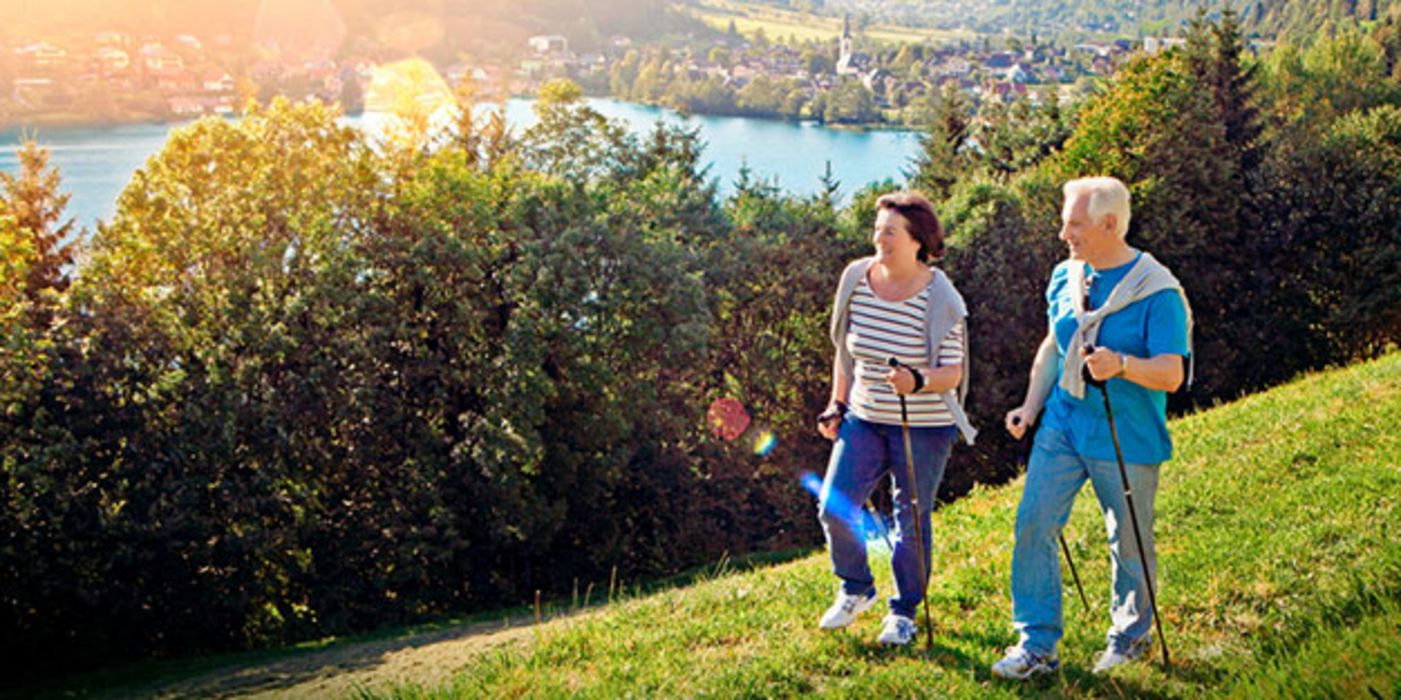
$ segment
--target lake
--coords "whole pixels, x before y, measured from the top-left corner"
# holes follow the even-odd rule
[[[703,161],[710,164],[709,176],[717,180],[722,194],[729,194],[740,168],[747,165],[754,176],[776,181],[781,189],[797,194],[812,194],[820,189],[819,179],[830,161],[844,198],[869,182],[891,179],[903,183],[903,173],[918,149],[918,134],[906,131],[832,129],[816,124],[736,117],[684,116],[668,110],[609,99],[589,99],[590,106],[610,118],[622,121],[636,134],[648,133],[659,119],[698,129],[705,146]],[[51,162],[59,166],[63,178],[62,191],[73,194],[67,211],[81,224],[90,226],[98,219],[111,218],[117,198],[135,170],[162,147],[169,133],[181,124],[133,124],[103,127],[52,127],[33,129],[30,133],[51,150]],[[20,129],[0,131],[0,170],[12,173],[19,169],[15,151],[20,139]],[[518,131],[535,122],[530,100],[512,100],[507,103],[507,120]],[[367,115],[346,117],[345,122],[374,134],[384,119]]]

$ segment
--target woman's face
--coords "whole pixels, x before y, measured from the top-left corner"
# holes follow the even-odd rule
[[[883,263],[897,261],[917,261],[920,246],[910,233],[908,220],[896,211],[889,209],[880,209],[877,215],[872,238],[875,250],[877,261]]]

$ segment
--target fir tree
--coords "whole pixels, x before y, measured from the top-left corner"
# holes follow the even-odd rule
[[[20,232],[30,240],[33,258],[29,265],[25,288],[26,297],[37,305],[46,290],[64,291],[70,282],[66,268],[73,263],[75,243],[70,239],[75,225],[73,219],[64,220],[64,212],[71,195],[60,193],[61,176],[58,168],[50,166],[48,149],[40,146],[32,139],[26,138],[17,153],[20,164],[19,175],[0,173],[0,187],[3,191],[3,205],[0,211],[13,217]]]

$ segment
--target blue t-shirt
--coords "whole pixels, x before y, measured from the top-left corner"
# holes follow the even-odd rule
[[[1076,399],[1058,386],[1068,342],[1078,328],[1072,297],[1082,291],[1070,289],[1068,273],[1070,264],[1085,265],[1085,276],[1090,279],[1090,309],[1100,308],[1139,258],[1118,267],[1095,271],[1082,261],[1064,261],[1055,268],[1047,288],[1048,320],[1057,343],[1056,382],[1044,410],[1043,426],[1063,431],[1082,457],[1114,461],[1115,453],[1099,389],[1087,385],[1084,399]],[[1149,358],[1162,354],[1189,355],[1186,309],[1179,292],[1165,289],[1103,318],[1096,345],[1139,358]],[[1166,392],[1147,389],[1136,383],[1117,378],[1108,380],[1107,386],[1125,462],[1154,465],[1170,459],[1173,450],[1166,424]]]

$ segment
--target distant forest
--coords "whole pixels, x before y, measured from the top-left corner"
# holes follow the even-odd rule
[[[1303,37],[1343,24],[1380,20],[1400,5],[1392,0],[1232,0],[1213,2],[1194,0],[1028,0],[1013,2],[974,0],[748,0],[752,3],[836,16],[848,13],[860,20],[914,27],[967,28],[983,33],[1009,32],[1023,37],[1039,31],[1043,36],[1069,28],[1126,36],[1147,35],[1175,35],[1185,28],[1199,7],[1205,7],[1211,17],[1219,17],[1220,10],[1228,7],[1236,12],[1245,34],[1266,37],[1282,36]]]

